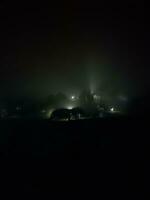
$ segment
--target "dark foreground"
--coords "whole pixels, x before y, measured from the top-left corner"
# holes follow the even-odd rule
[[[1,169],[0,173],[1,185],[1,189],[5,194],[18,195],[22,198],[25,194],[42,195],[47,195],[61,198],[68,197],[69,199],[84,198],[88,197],[93,199],[96,197],[104,199],[112,198],[122,199],[133,198],[141,196],[143,198],[144,193],[149,190],[149,178],[150,164],[149,166],[150,154],[149,125],[147,119],[132,119],[121,118],[117,119],[92,120],[65,122],[34,121],[30,120],[23,121],[19,120],[5,121],[0,121],[0,161]]]

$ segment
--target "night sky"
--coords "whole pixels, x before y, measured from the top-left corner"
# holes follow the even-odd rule
[[[36,97],[43,97],[53,92],[62,91],[68,93],[78,92],[83,88],[88,87],[92,79],[96,90],[129,95],[137,95],[149,91],[149,57],[148,59],[149,50],[148,9],[141,4],[124,2],[111,4],[107,2],[98,4],[74,1],[69,3],[67,2],[52,4],[34,4],[25,2],[17,3],[0,3],[0,86],[1,96],[15,96],[28,95]]]

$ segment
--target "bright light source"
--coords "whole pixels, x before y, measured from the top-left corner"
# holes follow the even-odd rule
[[[113,107],[109,109],[111,110],[109,111],[114,112],[114,108]]]
[[[74,94],[73,96],[72,94],[71,99],[74,100],[75,98]]]
[[[73,107],[72,106],[68,106],[67,109],[71,110]]]

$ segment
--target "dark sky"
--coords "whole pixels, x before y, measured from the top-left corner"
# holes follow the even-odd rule
[[[48,94],[52,91],[59,91],[59,90],[72,92],[77,91],[88,85],[92,75],[94,78],[95,86],[97,89],[120,92],[130,94],[137,94],[149,90],[149,57],[148,59],[149,49],[148,10],[146,6],[139,4],[125,1],[120,4],[116,3],[93,3],[73,1],[69,3],[65,2],[61,3],[59,2],[47,4],[34,4],[25,2],[17,3],[12,2],[11,5],[7,2],[0,4],[0,88],[2,96],[23,95],[44,96]]]

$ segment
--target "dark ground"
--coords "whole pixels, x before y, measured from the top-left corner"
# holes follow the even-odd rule
[[[0,158],[1,172],[0,170],[1,189],[5,194],[18,195],[24,196],[26,194],[40,195],[58,196],[72,199],[89,197],[93,199],[96,197],[104,199],[112,198],[123,199],[139,197],[142,197],[149,188],[149,176],[150,164],[149,166],[150,154],[149,125],[148,120],[141,118],[120,118],[118,119],[92,120],[65,122],[57,122],[25,120],[25,121],[18,120],[0,121]]]

